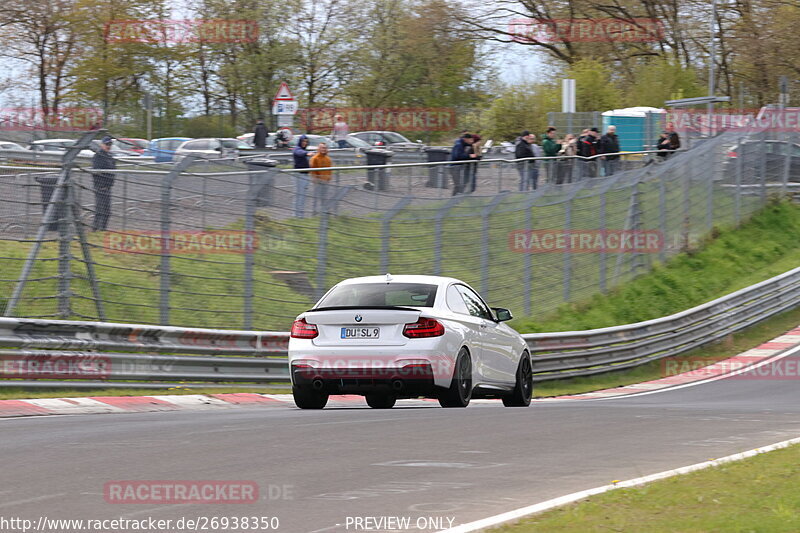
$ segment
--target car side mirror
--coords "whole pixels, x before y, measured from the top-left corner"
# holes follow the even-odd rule
[[[497,322],[502,322],[511,320],[513,317],[509,309],[503,308],[492,308],[495,314]]]

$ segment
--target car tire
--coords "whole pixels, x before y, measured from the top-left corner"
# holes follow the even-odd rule
[[[326,393],[314,390],[309,387],[301,387],[295,386],[292,390],[294,400],[297,407],[301,409],[320,409],[324,408],[328,401],[329,395]]]
[[[365,394],[366,402],[371,408],[378,409],[391,409],[395,404],[397,399],[393,394],[377,393]]]
[[[446,389],[441,389],[438,393],[437,398],[441,406],[445,408],[460,408],[467,407],[470,401],[472,392],[472,371],[471,358],[468,350],[464,347],[462,347],[456,359],[451,385]]]
[[[531,361],[528,352],[524,352],[519,362],[516,374],[516,383],[512,392],[508,395],[502,398],[504,406],[509,407],[527,407],[530,405],[533,392],[533,382]]]

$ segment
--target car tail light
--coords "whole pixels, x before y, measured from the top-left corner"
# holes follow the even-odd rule
[[[738,153],[735,151],[728,151],[727,154],[727,156],[731,158],[735,158],[738,157]]]
[[[316,325],[308,324],[304,318],[303,319],[295,320],[292,326],[290,336],[293,338],[312,339],[318,337],[318,331]]]
[[[409,338],[421,338],[442,336],[445,332],[444,327],[441,323],[434,319],[421,317],[417,322],[406,324],[403,330],[403,335]]]

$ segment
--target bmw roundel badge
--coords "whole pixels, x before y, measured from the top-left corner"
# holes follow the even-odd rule
[[[355,317],[354,317],[356,322],[361,322],[362,320],[362,316],[360,315],[355,315]]]

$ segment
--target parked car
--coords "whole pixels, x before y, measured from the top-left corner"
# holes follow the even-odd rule
[[[366,142],[372,146],[381,146],[414,150],[421,150],[426,146],[421,141],[413,142],[397,132],[385,131],[365,131],[351,134],[351,136],[358,138]]]
[[[62,155],[66,152],[68,148],[75,145],[77,141],[73,139],[44,139],[42,140],[37,140],[30,143],[29,150],[48,155]],[[89,149],[82,149],[78,155],[90,157],[94,155],[93,151]]]
[[[114,144],[119,146],[119,148],[135,152],[143,156],[144,151],[148,148],[149,143],[146,139],[140,138],[120,138],[114,140]]]
[[[179,161],[183,156],[191,155],[196,157],[208,159],[231,158],[235,158],[239,156],[241,151],[252,151],[253,147],[244,142],[234,138],[201,138],[186,141],[179,146],[175,151],[174,160]]]
[[[765,182],[783,182],[788,151],[790,157],[789,182],[800,182],[800,144],[777,140],[746,140],[726,148],[726,159],[722,174],[722,180],[728,183],[736,183],[739,171],[739,159],[741,159],[741,181],[746,184],[761,180],[763,167]]]
[[[331,394],[362,394],[371,408],[392,408],[398,398],[436,397],[442,407],[466,407],[472,397],[501,398],[506,406],[529,406],[532,393],[532,366],[526,342],[518,333],[503,323],[513,317],[505,308],[490,308],[476,291],[458,279],[434,276],[386,274],[345,280],[334,286],[309,310],[299,315],[292,325],[288,352],[293,395],[297,406],[304,409],[319,409],[325,406]]]
[[[335,144],[329,137],[320,135],[306,134],[306,136],[309,140],[309,147],[315,147],[324,142],[331,148],[336,148]],[[275,143],[277,136],[275,132],[269,133],[266,142],[266,148],[272,149],[276,149]],[[237,139],[248,144],[249,146],[253,147],[253,133],[248,133],[237,137]],[[303,134],[294,134],[292,139],[289,142],[289,150],[293,149],[297,144],[298,139]]]
[[[26,150],[22,146],[14,142],[6,141],[0,141],[0,150]]]
[[[352,148],[358,150],[368,149],[373,147],[372,145],[358,137],[352,135],[348,135],[344,140],[346,144],[345,148]],[[335,143],[334,147],[338,149],[338,143]]]
[[[117,139],[113,139],[110,152],[113,157],[141,157],[141,153],[128,149],[124,148],[125,144],[119,143]],[[93,148],[95,151],[100,149],[100,140],[96,139],[91,142]]]
[[[175,152],[180,145],[187,141],[192,140],[191,138],[183,137],[169,137],[167,138],[162,138],[154,139],[149,142],[148,146],[143,155],[153,157],[155,162],[172,162]]]

